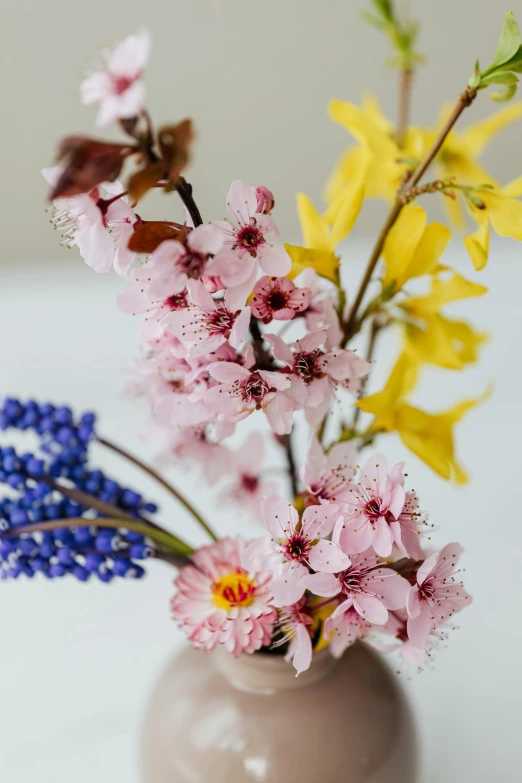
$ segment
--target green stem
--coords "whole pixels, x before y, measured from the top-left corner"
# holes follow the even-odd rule
[[[189,562],[188,556],[194,551],[189,546],[162,529],[152,528],[148,525],[135,520],[130,522],[125,516],[119,519],[113,518],[97,518],[73,517],[26,525],[13,528],[2,534],[2,537],[9,538],[25,534],[50,531],[67,527],[105,527],[117,529],[122,528],[140,533],[152,540],[164,546],[168,554],[183,556]]]
[[[207,533],[213,541],[217,541],[218,537],[208,524],[190,502],[169,482],[165,479],[155,470],[130,453],[105,438],[98,437],[97,442],[115,452],[129,461],[153,478],[181,503]]]

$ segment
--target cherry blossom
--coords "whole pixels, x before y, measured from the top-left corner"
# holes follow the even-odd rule
[[[329,649],[334,658],[340,658],[348,648],[357,641],[366,637],[372,629],[371,623],[361,617],[361,616],[353,606],[335,616],[332,615],[326,620],[324,628],[324,636],[329,642]]]
[[[232,362],[213,362],[208,367],[208,372],[220,384],[208,390],[204,397],[206,403],[223,421],[236,422],[248,416],[255,410],[263,410],[273,430],[278,434],[286,434],[290,432],[292,425],[293,404],[282,392],[290,387],[290,380],[283,373],[259,370],[251,371]]]
[[[238,349],[244,341],[250,322],[250,307],[238,308],[239,302],[232,289],[226,291],[224,301],[216,301],[199,280],[189,281],[190,303],[187,308],[169,313],[162,318],[161,325],[188,346],[188,356],[195,357],[210,353],[229,340],[231,347]]]
[[[321,573],[307,575],[303,579],[304,586],[317,595],[330,598],[341,594],[344,600],[337,607],[332,616],[336,617],[352,607],[368,622],[379,624],[387,623],[388,617],[388,610],[404,608],[407,594],[410,588],[409,582],[392,569],[383,567],[376,556],[370,551],[352,557],[349,566],[337,574]]]
[[[350,483],[355,474],[356,449],[353,441],[336,444],[325,455],[315,433],[312,437],[305,462],[300,471],[300,477],[308,492],[307,500],[320,503],[329,502],[342,502],[344,498],[350,498]]]
[[[262,647],[270,644],[277,615],[272,605],[271,580],[268,574],[249,572],[240,566],[245,545],[243,541],[225,538],[214,544],[201,548],[192,555],[194,565],[183,567],[174,583],[177,591],[171,602],[173,616],[189,639],[196,648],[210,652],[220,643],[237,658],[242,653],[251,654]]]
[[[270,214],[275,204],[275,200],[272,192],[264,186],[257,186],[252,189],[257,200],[256,207],[256,213]]]
[[[264,440],[260,433],[255,432],[250,434],[242,446],[236,451],[229,455],[225,463],[223,472],[232,473],[233,481],[221,491],[220,498],[224,503],[232,503],[237,506],[248,510],[253,517],[260,517],[261,505],[263,497],[274,495],[276,490],[275,483],[262,478],[260,470],[263,462],[265,449]]]
[[[387,462],[383,455],[378,454],[371,458],[364,466],[357,484],[352,482],[348,495],[343,498],[344,523],[339,535],[339,541],[343,550],[349,554],[365,551],[371,546],[380,557],[389,557],[394,542],[405,555],[417,558],[423,557],[418,540],[418,527],[420,523],[420,516],[417,510],[417,500],[414,493],[406,493],[404,487],[403,463],[397,463],[389,473]]]
[[[311,333],[321,328],[328,328],[325,345],[329,349],[341,345],[344,336],[339,322],[338,309],[338,290],[333,283],[319,276],[314,269],[310,267],[304,270],[295,278],[295,282],[298,286],[307,288],[311,293],[311,299],[305,313],[307,328]]]
[[[340,516],[338,507],[334,505],[314,506],[306,508],[300,521],[297,509],[281,497],[276,496],[264,500],[262,508],[263,520],[271,536],[254,541],[246,548],[243,561],[244,567],[254,570],[259,569],[269,571],[273,577],[273,594],[276,605],[288,606],[297,602],[305,592],[303,577],[308,576],[310,568],[319,572],[336,573],[349,566],[349,559],[333,541],[327,540]]]
[[[455,575],[455,569],[462,551],[459,543],[452,543],[445,546],[440,552],[430,555],[418,569],[415,584],[411,587],[407,597],[406,606],[408,617],[407,629],[408,637],[414,646],[419,649],[425,648],[429,635],[456,613],[460,611],[472,601],[471,596],[465,591],[462,583]]]
[[[163,241],[150,256],[149,265],[155,268],[155,278],[149,287],[152,294],[160,295],[166,289],[174,293],[184,290],[190,280],[206,280],[205,272],[211,256],[216,254],[222,246],[223,242],[222,234],[214,225],[204,224],[188,232],[184,243],[176,239]],[[215,290],[213,284],[210,288]]]
[[[275,359],[283,363],[290,371],[292,381],[290,393],[298,408],[304,408],[309,422],[313,427],[320,423],[329,407],[333,394],[338,386],[351,390],[357,390],[361,380],[369,372],[370,364],[351,351],[337,348],[325,352],[321,347],[325,342],[327,330],[323,329],[306,335],[291,346],[287,345],[279,336],[265,333],[264,338],[272,347]]]
[[[149,57],[150,45],[149,31],[143,30],[135,34],[129,36],[111,50],[103,53],[105,63],[103,69],[91,73],[80,85],[81,102],[85,104],[96,103],[100,105],[96,120],[98,127],[106,127],[116,120],[133,118],[140,114],[145,105],[145,91],[142,79],[143,71]]]
[[[253,291],[254,296],[251,301],[252,313],[266,324],[274,320],[284,321],[293,319],[299,313],[303,311],[308,307],[311,297],[311,292],[305,288],[297,288],[293,282],[283,277],[276,278],[264,276],[255,285]]]
[[[281,637],[273,645],[274,649],[288,643],[288,647],[285,657],[285,661],[291,661],[296,671],[296,676],[310,668],[312,662],[313,650],[311,634],[312,634],[313,619],[308,610],[305,596],[291,606],[285,607],[279,611],[279,616],[275,626]]]
[[[270,236],[278,236],[277,226],[269,216],[257,211],[257,198],[251,187],[240,180],[233,182],[227,197],[227,208],[230,221],[215,221],[214,223],[223,233],[223,248],[218,252],[209,268],[210,274],[219,276],[227,287],[241,287],[241,292],[246,298],[254,286],[258,264],[267,275],[284,276],[290,271],[291,261],[285,249],[269,240]]]

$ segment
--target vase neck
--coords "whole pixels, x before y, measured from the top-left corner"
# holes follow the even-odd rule
[[[314,654],[310,668],[297,677],[292,664],[284,660],[283,656],[265,653],[243,654],[236,658],[221,647],[217,647],[212,654],[216,668],[235,688],[243,691],[268,695],[280,692],[305,688],[328,676],[336,666],[337,662],[326,649]]]

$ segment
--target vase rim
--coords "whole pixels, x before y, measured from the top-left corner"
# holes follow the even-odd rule
[[[214,664],[219,672],[237,689],[248,692],[268,695],[284,691],[301,689],[312,685],[329,675],[336,667],[337,661],[330,653],[327,648],[313,654],[312,662],[309,669],[297,676],[295,670],[290,662],[284,660],[284,656],[261,652],[257,652],[251,655],[243,654],[236,658],[222,647],[218,647],[212,653]]]

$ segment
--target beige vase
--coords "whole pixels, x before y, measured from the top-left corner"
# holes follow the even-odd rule
[[[357,783],[417,783],[417,741],[410,708],[397,678],[379,656],[366,646],[356,644],[336,663],[326,649],[315,655],[310,670],[296,678],[293,668],[279,656],[263,654],[244,655],[237,659],[220,649],[208,656],[189,648],[176,656],[158,682],[151,701],[144,729],[142,765],[143,783]]]

